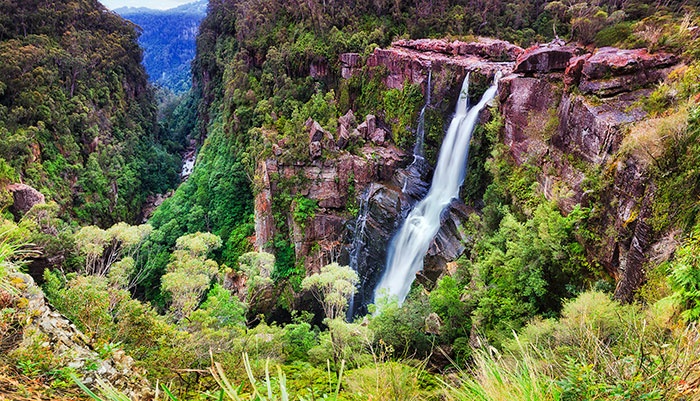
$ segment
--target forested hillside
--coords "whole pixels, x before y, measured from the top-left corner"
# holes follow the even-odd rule
[[[0,4],[0,153],[2,159],[2,182],[7,183],[23,182],[34,187],[59,205],[61,214],[77,222],[108,225],[121,221],[135,221],[148,194],[164,192],[178,182],[179,157],[163,146],[167,134],[159,130],[155,118],[156,105],[142,66],[142,52],[136,41],[137,35],[133,25],[129,25],[95,1],[7,1]]]
[[[143,62],[151,81],[172,91],[176,94],[182,94],[188,91],[191,86],[191,63],[195,55],[195,41],[199,25],[206,13],[207,0],[188,4],[168,10],[156,10],[145,8],[122,7],[114,11],[121,16],[139,26],[141,30],[139,44],[143,47],[145,56]]]
[[[700,302],[698,138],[700,131],[700,12],[695,1],[473,1],[469,0],[355,1],[211,0],[198,34],[192,89],[160,125],[154,119],[156,105],[142,69],[133,26],[94,3],[67,1],[0,4],[19,17],[2,20],[2,49],[15,55],[0,65],[0,139],[8,153],[0,167],[5,192],[0,237],[0,379],[0,394],[49,399],[71,398],[83,391],[93,399],[151,398],[283,400],[692,400],[700,397]],[[406,223],[427,230],[411,211],[422,208],[443,168],[454,177],[466,176],[459,192],[431,217],[440,227],[422,257],[422,269],[399,278],[409,291],[405,297],[382,287],[395,236]],[[188,139],[199,145],[193,173],[155,211],[146,224],[134,225],[138,205],[148,193],[163,193],[177,181],[174,152]],[[37,193],[28,210],[18,210],[17,182],[28,183],[59,204],[59,213]],[[470,143],[467,162],[450,152],[456,135]],[[100,61],[110,68],[86,68]]]

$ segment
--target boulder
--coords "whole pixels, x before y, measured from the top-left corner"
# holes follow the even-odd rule
[[[368,139],[370,135],[375,132],[376,128],[376,118],[375,116],[370,114],[366,116],[365,122],[367,129],[366,136]]]
[[[43,194],[29,185],[17,183],[8,185],[6,188],[13,196],[13,204],[10,208],[10,211],[14,214],[18,216],[24,215],[26,213],[34,206],[38,204],[42,204],[46,202]]]
[[[569,63],[566,68],[564,76],[564,81],[566,88],[579,85],[584,65],[587,59],[591,57],[590,53],[585,55],[574,57],[570,59]]]
[[[518,56],[515,67],[514,72],[527,74],[538,73],[542,74],[545,73],[556,72],[565,70],[571,58],[577,55],[581,51],[577,48],[572,46],[563,46],[556,44],[548,44],[546,45],[534,46],[527,49]]]
[[[401,47],[416,50],[423,52],[432,52],[446,54],[453,54],[453,44],[444,39],[417,39],[415,40],[399,40],[392,43],[392,46]]]
[[[518,55],[522,53],[524,49],[505,41],[490,38],[480,37],[475,42],[451,41],[443,39],[428,39],[406,40],[399,40],[392,43],[392,46],[423,52],[428,52],[437,53],[454,56],[477,56],[484,59],[492,61],[515,61]]]

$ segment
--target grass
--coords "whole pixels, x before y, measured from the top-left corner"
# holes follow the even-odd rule
[[[547,366],[543,364],[529,352],[523,352],[522,358],[510,357],[505,357],[493,349],[489,350],[482,349],[475,352],[473,365],[469,370],[460,370],[459,377],[456,383],[443,382],[446,400],[465,401],[552,401],[561,400],[561,391],[556,385],[550,372],[546,372]]]

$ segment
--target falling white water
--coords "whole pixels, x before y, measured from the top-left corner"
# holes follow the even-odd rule
[[[425,126],[425,116],[426,110],[429,105],[431,101],[431,84],[432,70],[429,70],[426,92],[426,100],[422,109],[421,110],[418,121],[417,128],[416,142],[414,146],[414,152],[413,150],[414,159],[413,163],[415,163],[417,159],[424,159],[424,148]]]
[[[369,211],[368,203],[369,199],[376,190],[374,182],[365,191],[361,198],[357,218],[355,222],[353,241],[349,253],[349,266],[357,273],[360,264],[362,256],[362,251],[365,245],[365,232]],[[348,321],[352,321],[354,312],[354,301],[355,297],[354,295],[350,297],[348,311],[347,309],[346,318]]]
[[[416,205],[392,240],[388,250],[387,265],[383,276],[375,290],[375,299],[382,295],[397,296],[400,305],[405,300],[417,272],[423,268],[423,260],[430,244],[440,227],[440,216],[442,212],[458,194],[465,175],[470,140],[481,110],[495,97],[499,75],[497,74],[492,85],[484,94],[480,102],[468,111],[468,96],[469,74],[465,79],[455,112],[441,147],[430,190],[425,198]]]

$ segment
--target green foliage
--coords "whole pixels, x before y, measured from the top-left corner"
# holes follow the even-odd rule
[[[246,302],[251,305],[255,303],[258,297],[265,288],[272,284],[271,274],[275,266],[275,256],[264,252],[250,252],[243,255],[239,258],[239,267],[246,277],[246,285],[247,289]]]
[[[177,94],[187,92],[191,85],[190,64],[195,55],[195,35],[192,34],[192,30],[196,29],[205,15],[206,3],[201,3],[196,6],[188,5],[164,11],[139,8],[134,9],[124,8],[117,10],[121,16],[139,26],[142,30],[138,43],[144,48],[144,58],[143,63],[150,78],[157,84],[168,88]]]
[[[411,357],[415,356],[421,358],[430,354],[433,344],[433,338],[425,331],[426,321],[431,312],[429,301],[422,291],[413,291],[400,308],[396,299],[390,299],[382,298],[375,300],[377,313],[371,318],[369,326],[375,333],[377,340],[386,345],[389,355],[401,358]]]
[[[404,400],[424,400],[435,399],[435,382],[431,374],[425,370],[423,366],[411,366],[410,361],[404,363],[389,361],[390,362],[379,363],[361,368],[348,371],[345,377],[344,383],[350,393],[356,395],[357,399]]]
[[[697,184],[700,180],[700,172],[696,167],[700,161],[700,145],[697,139],[700,134],[700,108],[695,107],[689,111],[687,130],[672,130],[669,138],[665,138],[665,151],[653,167],[654,178],[658,188],[653,207],[653,225],[656,230],[663,230],[674,225],[689,230],[697,224],[700,210],[700,204],[697,200],[700,193]]]
[[[221,238],[223,244],[219,260],[222,264],[235,265],[239,256],[251,250],[251,244],[248,238],[254,231],[252,208],[253,200],[248,178],[238,156],[236,141],[222,132],[221,121],[217,121],[212,128],[212,132],[200,151],[194,173],[177,190],[173,196],[165,201],[156,211],[148,223],[154,227],[154,231],[142,248],[141,255],[145,271],[145,275],[142,285],[148,298],[163,301],[158,291],[160,278],[164,274],[169,258],[169,254],[175,245],[176,239],[186,234],[201,231],[210,231]]]
[[[324,323],[328,325],[328,330],[323,332],[319,336],[319,345],[309,349],[309,358],[312,363],[320,364],[333,362],[333,368],[340,369],[346,361],[350,366],[355,367],[367,364],[372,358],[368,353],[375,339],[373,331],[369,328],[360,324],[354,323],[348,323],[342,318],[335,319],[326,319]]]
[[[194,311],[190,317],[191,322],[201,321],[202,327],[217,329],[240,327],[244,327],[246,322],[245,316],[246,310],[246,305],[240,301],[231,292],[217,283],[211,289],[207,294],[206,300],[200,306],[198,310]]]
[[[469,337],[471,328],[470,313],[470,308],[474,307],[468,302],[461,301],[464,290],[452,276],[445,276],[439,280],[435,288],[430,292],[429,299],[431,310],[437,313],[443,323],[440,328],[441,340],[442,343],[451,343],[456,339],[462,337]]]
[[[317,334],[312,329],[310,324],[305,322],[286,324],[283,329],[282,339],[286,349],[287,349],[286,361],[290,362],[301,361],[307,361],[309,357],[309,352],[314,346],[318,345]]]
[[[679,301],[684,310],[682,314],[683,319],[687,321],[696,321],[700,319],[700,224],[693,229],[689,237],[685,240],[682,246],[676,250],[674,259],[670,264],[670,272],[669,279],[674,292],[673,296]]]
[[[145,239],[152,232],[152,227],[147,224],[136,226],[131,226],[125,223],[118,223],[106,230],[103,230],[95,226],[87,226],[80,229],[74,236],[75,245],[78,252],[85,260],[85,266],[81,273],[88,275],[107,275],[114,264],[121,261],[125,258],[130,258],[131,267],[124,271],[127,266],[123,263],[119,266],[124,277],[118,278],[126,283],[125,288],[127,287],[133,268],[133,257]]]
[[[383,91],[383,104],[381,109],[384,111],[383,119],[390,125],[394,143],[403,149],[407,149],[412,145],[415,140],[415,136],[410,128],[415,122],[418,117],[421,105],[424,101],[419,85],[413,85],[405,82],[402,90],[395,89],[391,89]]]
[[[294,200],[294,206],[292,215],[295,222],[303,229],[305,228],[306,222],[313,219],[318,208],[318,201],[314,199],[307,198],[300,195],[297,195]]]
[[[505,214],[494,234],[475,245],[472,251],[476,258],[471,267],[479,284],[478,305],[474,315],[479,327],[488,338],[497,343],[503,338],[509,336],[511,331],[520,327],[535,315],[556,313],[559,309],[561,300],[573,296],[582,287],[586,273],[586,260],[581,246],[575,239],[575,229],[584,216],[578,208],[565,217],[550,203],[542,203],[534,212],[532,219],[520,223],[510,212]]]
[[[11,1],[0,4],[0,14],[22,16],[4,21],[0,37],[0,157],[11,166],[15,176],[36,188],[59,204],[64,217],[102,226],[111,225],[118,221],[136,221],[148,194],[165,191],[177,183],[178,157],[162,148],[155,120],[154,100],[141,65],[141,52],[137,45],[135,28],[114,14],[104,12],[102,6],[95,2],[73,1],[56,4],[31,4],[19,1]]]
[[[310,291],[322,306],[327,319],[333,320],[344,315],[349,299],[357,290],[355,286],[359,281],[358,274],[348,266],[341,266],[336,263],[332,263],[321,268],[320,273],[315,273],[307,277],[302,281],[301,285],[304,290]]]
[[[171,257],[171,261],[167,266],[167,272],[162,278],[162,290],[170,295],[172,300],[170,310],[178,321],[189,316],[189,314],[197,308],[203,295],[209,287],[213,278],[219,273],[219,266],[215,261],[206,258],[208,253],[220,247],[222,243],[218,236],[208,233],[198,233],[181,236],[176,242],[176,248]]]

